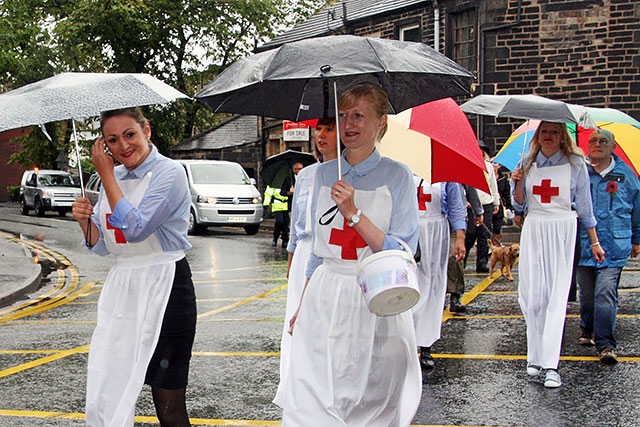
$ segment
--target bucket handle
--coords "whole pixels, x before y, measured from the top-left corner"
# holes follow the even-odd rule
[[[393,238],[397,241],[399,242],[404,249],[409,255],[413,260],[414,255],[412,250],[409,247],[405,241],[393,235],[391,235],[389,236]]]

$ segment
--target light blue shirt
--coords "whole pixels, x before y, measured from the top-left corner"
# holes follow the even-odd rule
[[[344,157],[344,152],[340,160],[344,181],[351,185],[357,190],[372,191],[379,187],[386,185],[391,193],[393,204],[389,229],[385,237],[382,250],[398,249],[402,248],[396,239],[390,236],[395,236],[407,243],[414,253],[417,247],[419,234],[419,224],[417,200],[413,175],[407,166],[380,155],[376,148],[369,157],[355,166],[351,166]],[[338,177],[337,159],[318,165],[313,191],[312,214],[316,212],[318,195],[321,187],[331,187]],[[306,277],[310,277],[317,267],[322,263],[322,259],[315,255],[312,251],[306,270]],[[313,214],[311,218],[317,218]]]
[[[460,184],[451,182],[447,182],[441,184],[441,208],[442,214],[447,215],[449,221],[454,231],[459,230],[466,230],[466,215],[467,211],[465,201],[462,192]]]
[[[593,209],[590,190],[590,182],[586,164],[583,158],[572,154],[570,192],[572,209],[576,211],[582,225],[588,229],[596,226],[597,222],[593,213]],[[535,161],[538,168],[570,164],[569,158],[560,150],[548,158],[539,152]],[[526,213],[528,208],[527,202],[526,185],[526,175],[523,181],[524,189],[524,204],[518,204],[514,197],[515,187],[513,180],[511,182],[512,203],[515,210]],[[517,167],[521,167],[523,162],[520,162]]]
[[[140,179],[151,171],[150,183],[138,207],[134,207],[125,197],[119,200],[108,221],[112,226],[121,230],[128,242],[134,243],[143,241],[154,233],[164,251],[189,250],[191,246],[187,239],[190,204],[190,193],[185,170],[180,164],[160,154],[155,146],[151,145],[151,153],[140,166],[131,171],[120,165],[114,169],[114,174],[117,180],[125,180]],[[92,252],[102,255],[109,254],[105,244],[100,226],[100,214],[99,210],[102,199],[106,196],[102,187],[92,218],[100,231],[99,241],[91,248]]]
[[[315,163],[305,167],[297,174],[295,189],[293,197],[291,213],[291,223],[290,238],[286,249],[290,253],[294,253],[297,246],[298,240],[304,239],[310,236],[312,230],[309,223],[307,225],[307,210],[310,208],[309,203],[310,194],[313,189],[313,185],[316,171],[316,169],[320,163]]]

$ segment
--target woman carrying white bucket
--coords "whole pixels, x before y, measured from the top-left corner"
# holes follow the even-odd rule
[[[359,83],[345,90],[339,100],[339,131],[345,151],[339,159],[319,165],[313,192],[312,213],[314,220],[313,247],[306,274],[308,279],[298,313],[292,318],[291,360],[286,387],[282,425],[286,427],[319,426],[406,427],[411,423],[419,404],[421,392],[421,377],[410,310],[384,317],[373,314],[369,309],[356,279],[358,262],[373,252],[403,249],[397,238],[403,240],[414,252],[418,242],[418,213],[412,174],[406,166],[381,156],[374,146],[386,130],[389,103],[386,93],[378,86],[368,83]],[[338,160],[344,175],[338,181]]]

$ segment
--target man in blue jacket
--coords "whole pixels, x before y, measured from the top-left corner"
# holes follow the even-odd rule
[[[581,334],[580,345],[595,345],[601,362],[607,364],[617,364],[617,344],[615,335],[617,308],[618,286],[622,270],[630,256],[635,258],[640,252],[640,186],[635,172],[613,153],[615,146],[615,139],[612,133],[603,129],[594,131],[590,136],[588,143],[588,168],[591,185],[592,201],[597,222],[596,228],[599,242],[591,244],[585,229],[580,228],[581,253],[577,274],[577,280],[580,291]],[[605,252],[605,260],[600,264],[592,256],[591,246],[600,244]]]

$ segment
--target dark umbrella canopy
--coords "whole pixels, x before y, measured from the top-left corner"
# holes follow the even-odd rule
[[[379,83],[388,93],[393,114],[432,100],[451,96],[468,94],[473,75],[455,62],[424,44],[419,43],[345,35],[308,39],[290,43],[273,50],[246,57],[234,63],[194,97],[209,106],[213,111],[255,115],[298,121],[321,117],[335,117],[333,82],[336,82],[338,92],[361,79]]]
[[[315,158],[312,154],[293,150],[289,150],[272,156],[266,159],[261,173],[261,177],[264,183],[272,187],[279,188],[282,184],[285,178],[293,174],[292,167],[295,163],[299,162],[306,166],[310,165],[316,162]]]

